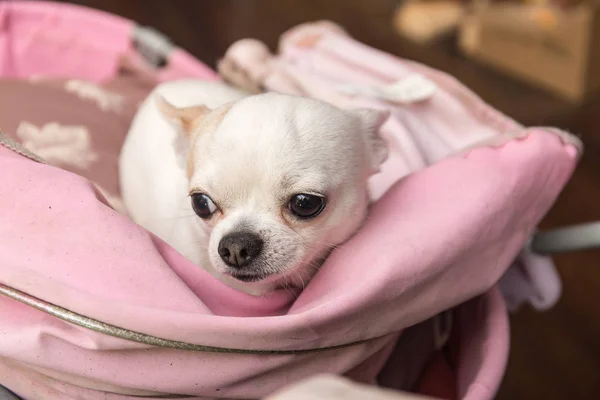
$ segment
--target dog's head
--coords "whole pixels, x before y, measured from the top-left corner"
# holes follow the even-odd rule
[[[367,179],[378,170],[388,154],[387,144],[379,134],[379,128],[388,116],[388,112],[369,110],[343,110],[313,99],[270,93],[250,97],[213,109],[203,106],[176,108],[161,97],[157,97],[157,105],[162,114],[175,125],[187,141],[187,172],[189,179],[190,206],[198,216],[197,221],[207,233],[209,238],[205,258],[211,262],[206,268],[232,285],[252,294],[263,294],[280,286],[301,286],[318,270],[319,262],[332,248],[348,239],[360,226],[366,215],[368,204]]]

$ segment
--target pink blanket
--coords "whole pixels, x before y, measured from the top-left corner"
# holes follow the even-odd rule
[[[437,84],[437,92],[425,102],[397,107],[385,131],[392,143],[392,154],[381,174],[371,183],[377,200],[364,227],[349,242],[333,252],[321,270],[300,295],[279,291],[268,297],[254,298],[224,286],[160,241],[106,205],[105,200],[86,179],[19,154],[25,152],[5,140],[0,147],[0,172],[0,199],[0,359],[0,383],[27,399],[124,399],[132,396],[185,395],[195,398],[261,398],[290,383],[316,373],[344,374],[363,382],[374,383],[388,364],[399,377],[411,371],[411,359],[402,357],[403,330],[484,293],[484,302],[467,305],[456,319],[462,328],[474,324],[465,334],[464,361],[457,370],[459,398],[485,399],[493,397],[506,363],[507,326],[501,298],[493,288],[566,184],[577,162],[581,143],[566,133],[544,128],[524,129],[484,104],[457,82],[437,71],[361,48],[378,70],[339,70],[326,62],[310,62],[326,53],[297,54],[292,76],[307,85],[312,82],[311,95],[350,105],[382,106],[380,102],[367,99],[350,100],[333,90],[333,79],[370,81],[402,71],[420,73]],[[13,37],[0,28],[4,74],[40,73],[31,66],[52,43],[32,40],[45,34],[32,28],[38,23],[58,24],[62,35],[80,36],[79,25],[59,24],[72,16],[57,5],[1,3],[0,16],[30,36]],[[100,79],[113,67],[89,62],[73,72],[66,63],[61,70]],[[332,36],[318,43],[332,53],[347,46],[340,37]],[[115,41],[124,41],[132,29],[128,22],[115,20]],[[434,151],[424,151],[425,143],[437,143]],[[62,59],[52,56],[57,72]],[[468,147],[467,151],[452,156],[454,150]],[[195,69],[190,76],[203,76]]]
[[[465,87],[446,74],[406,60],[398,59],[354,40],[339,26],[327,20],[300,25],[285,33],[280,39],[279,54],[273,55],[263,43],[250,39],[243,39],[233,44],[219,63],[219,71],[226,80],[251,92],[267,90],[319,98],[342,107],[371,107],[391,110],[393,116],[384,127],[384,132],[394,150],[384,166],[384,173],[373,178],[371,187],[374,199],[378,198],[399,178],[472,146],[504,142],[507,137],[520,135],[523,127],[485,104]],[[559,300],[562,284],[551,259],[534,254],[525,247],[501,281],[500,286],[510,311],[516,311],[525,301],[540,311],[550,308]]]

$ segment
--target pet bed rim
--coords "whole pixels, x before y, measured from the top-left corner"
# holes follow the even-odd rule
[[[0,294],[10,299],[14,300],[55,317],[66,322],[103,334],[134,342],[160,347],[202,352],[240,354],[279,355],[290,355],[325,352],[349,347],[379,340],[398,333],[394,332],[380,337],[373,337],[353,342],[319,348],[283,350],[271,350],[249,349],[230,348],[193,344],[180,341],[166,339],[126,329],[91,318],[56,305],[4,284],[0,283]]]

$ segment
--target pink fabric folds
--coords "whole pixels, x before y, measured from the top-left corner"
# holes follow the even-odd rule
[[[423,168],[453,153],[475,145],[498,143],[522,134],[523,127],[487,105],[453,78],[443,73],[416,63],[396,58],[354,40],[340,27],[328,21],[319,21],[296,26],[281,36],[278,54],[272,55],[265,44],[251,39],[243,39],[232,45],[219,65],[219,71],[228,81],[252,91],[263,89],[315,97],[345,107],[363,107],[384,108],[391,111],[393,116],[384,127],[384,133],[391,143],[393,151],[381,174],[372,179],[372,192],[376,199],[399,177]],[[500,287],[513,312],[526,301],[538,310],[550,309],[559,299],[561,292],[561,281],[551,258],[532,254],[527,248],[519,254],[511,270],[503,277]],[[389,89],[393,88],[396,100],[389,100]]]
[[[14,363],[53,378],[54,391],[64,388],[63,382],[120,393],[156,392],[208,396],[217,392],[223,397],[258,398],[292,381],[317,372],[347,373],[372,357],[377,357],[360,377],[368,382],[376,376],[400,330],[485,291],[496,282],[568,178],[576,159],[576,150],[551,133],[539,130],[499,148],[477,148],[465,156],[446,159],[395,184],[375,206],[365,226],[350,242],[332,254],[322,270],[289,308],[281,292],[270,299],[255,299],[227,289],[102,202],[84,179],[56,168],[38,164],[2,148],[0,152],[0,170],[11,172],[1,176],[0,283],[83,315],[130,330],[172,340],[217,347],[268,350],[299,350],[370,340],[353,346],[317,354],[289,355],[242,355],[163,349],[112,338],[58,320],[6,297],[0,298],[1,331],[0,353],[9,373],[15,374]],[[26,384],[15,387],[16,392],[38,398],[52,398],[47,394],[35,397]],[[9,378],[7,387],[18,385]]]
[[[78,78],[98,82],[104,82],[116,75],[120,62],[120,58],[132,52],[132,36],[136,25],[132,21],[113,15],[84,7],[52,2],[36,1],[12,1],[0,1],[0,76],[21,78],[39,74],[63,78]],[[169,56],[169,65],[155,73],[158,81],[188,77],[215,79],[216,73],[181,49],[176,48]]]
[[[402,330],[484,293],[483,301],[459,315],[458,322],[464,329],[464,344],[458,369],[460,398],[491,399],[503,373],[508,344],[506,316],[501,298],[493,288],[567,182],[578,160],[579,142],[565,133],[543,128],[524,129],[488,107],[458,83],[436,71],[377,53],[355,44],[378,70],[356,70],[352,79],[372,80],[400,67],[426,75],[439,85],[437,93],[426,102],[396,108],[385,130],[392,143],[392,156],[372,185],[377,200],[364,227],[349,242],[335,250],[305,290],[298,295],[284,291],[258,299],[225,287],[163,243],[112,209],[85,178],[29,159],[0,145],[0,289],[5,295],[0,297],[0,382],[26,399],[121,399],[169,394],[206,398],[258,399],[286,385],[316,373],[346,374],[360,381],[372,383],[392,354]],[[331,91],[333,77],[349,79],[349,71],[332,68],[328,77],[317,71],[327,65],[302,55],[295,63],[307,62],[320,82],[312,85],[309,94],[347,105],[383,106],[379,101],[354,100]],[[31,61],[53,56],[54,52],[11,52],[17,39],[3,34],[3,55],[8,53],[12,60],[0,59],[5,75],[73,71],[29,66],[19,55]],[[188,350],[144,344],[133,332],[190,345],[257,351],[249,353]],[[3,20],[23,21],[25,32],[35,32],[34,24],[27,25],[27,6],[11,3],[1,9]],[[87,78],[110,76],[112,66],[87,70]],[[350,49],[340,37],[332,37],[318,45]],[[56,306],[80,315],[68,323],[49,314],[65,312]],[[317,353],[275,353],[279,351],[296,351],[351,344]],[[428,139],[442,144],[433,152],[414,142]],[[14,289],[45,302],[17,298]],[[308,76],[300,67],[290,75],[300,80]],[[123,333],[98,322],[125,330],[125,339],[110,335]],[[412,368],[409,359],[398,368]],[[466,147],[473,147],[459,154],[451,154]],[[46,11],[58,18],[53,8]]]

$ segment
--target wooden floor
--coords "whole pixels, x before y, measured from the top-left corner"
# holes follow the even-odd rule
[[[553,125],[568,129],[581,135],[587,147],[580,168],[556,205],[543,223],[544,228],[600,219],[600,101],[576,107],[502,76],[461,57],[451,39],[431,47],[421,47],[402,40],[393,33],[389,19],[398,1],[392,0],[78,0],[71,2],[109,11],[157,28],[200,59],[212,65],[233,41],[245,37],[255,37],[274,47],[281,32],[297,23],[319,19],[331,19],[345,26],[353,36],[366,43],[402,57],[413,59],[453,74],[494,106],[522,123],[529,125]],[[508,370],[498,399],[599,399],[600,392],[600,251],[559,256],[557,260],[564,282],[564,295],[560,303],[551,311],[544,313],[523,310],[512,318],[512,349]]]

